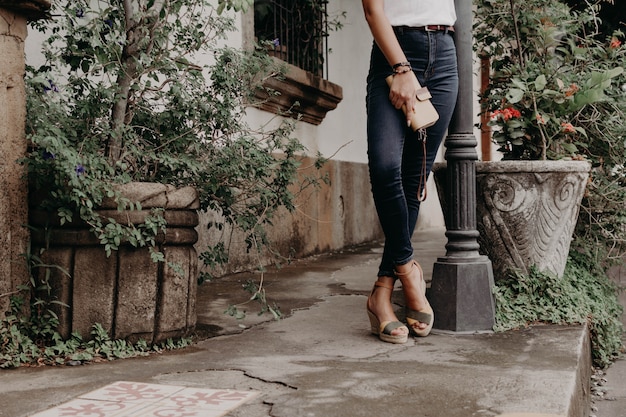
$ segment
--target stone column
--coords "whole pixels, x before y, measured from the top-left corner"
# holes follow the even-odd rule
[[[42,17],[51,6],[47,0],[18,1],[14,0],[0,0],[0,66],[0,318],[9,307],[9,296],[14,293],[19,285],[27,282],[28,274],[23,254],[27,253],[29,234],[25,226],[28,219],[27,185],[24,175],[24,169],[17,161],[24,156],[26,151],[25,128],[25,94],[24,77],[25,67],[24,44],[27,34],[27,19]]]
[[[488,258],[479,254],[478,236],[476,214],[476,162],[478,158],[476,150],[477,142],[473,132],[474,98],[473,82],[472,21],[472,2],[465,0],[455,0],[458,17],[455,34],[459,71],[459,93],[454,114],[446,141],[447,178],[446,213],[447,238],[446,255],[438,259],[433,268],[433,277],[429,296],[435,315],[434,328],[457,332],[468,332],[490,330],[494,323],[494,304],[491,292],[494,282],[491,262]]]

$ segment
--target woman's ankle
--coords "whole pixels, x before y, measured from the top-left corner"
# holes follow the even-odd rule
[[[387,315],[387,316],[393,314],[393,307],[391,302],[391,298],[395,281],[394,277],[383,276],[379,276],[371,293],[368,299],[368,307],[377,313]]]
[[[383,283],[385,287],[393,287],[395,283],[396,280],[395,277],[382,275],[377,277],[377,282]]]
[[[406,277],[413,272],[416,268],[416,261],[412,260],[410,260],[410,261],[406,263],[401,265],[397,265],[394,269],[395,273],[398,278],[404,278]]]

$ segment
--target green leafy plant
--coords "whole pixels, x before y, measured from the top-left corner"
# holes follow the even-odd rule
[[[517,276],[503,283],[497,295],[500,299],[499,318],[501,328],[507,328],[507,319],[522,325],[525,320],[586,321],[589,317],[599,364],[606,365],[617,348],[622,329],[614,323],[615,306],[612,300],[617,289],[604,280],[610,267],[625,260],[626,220],[624,205],[626,198],[626,173],[623,159],[626,152],[626,96],[623,91],[626,84],[626,49],[623,45],[624,35],[620,28],[604,26],[598,17],[599,10],[610,5],[605,1],[580,2],[568,1],[573,9],[564,1],[478,0],[475,24],[475,51],[490,62],[492,69],[487,87],[482,96],[483,111],[490,115],[494,141],[506,160],[585,159],[592,163],[591,176],[582,202],[570,252],[570,260],[562,282],[534,271],[530,277]],[[601,317],[595,307],[606,301],[612,309]],[[545,285],[538,300],[535,288],[525,287],[530,279],[532,285]],[[553,290],[567,295],[562,301],[554,297]],[[574,311],[579,300],[586,304],[582,311]],[[580,300],[571,299],[574,293]],[[597,296],[600,290],[605,298]],[[523,281],[516,285],[515,278]],[[573,280],[579,275],[580,282]]]
[[[626,95],[624,91],[626,84],[626,49],[623,45],[624,33],[617,27],[607,26],[598,16],[610,14],[611,2],[603,1],[586,2],[568,1],[572,8],[562,1],[478,0],[475,22],[475,50],[490,61],[492,70],[488,85],[482,97],[483,110],[490,114],[494,140],[500,147],[505,159],[587,159],[593,167],[575,231],[573,249],[594,254],[596,261],[607,268],[621,261],[625,252],[626,226],[623,201],[626,196],[626,173],[623,160],[626,153]]]
[[[185,348],[191,344],[192,338],[169,339],[162,343],[149,345],[144,340],[140,340],[134,344],[122,339],[113,340],[99,323],[93,324],[92,335],[93,339],[86,341],[79,333],[73,333],[69,339],[65,340],[56,332],[51,333],[51,340],[46,343],[32,339],[28,334],[37,328],[21,326],[10,317],[0,322],[0,368],[13,368],[23,366],[65,365],[78,365],[90,362],[95,362],[129,358],[161,353],[165,351]],[[50,326],[55,324],[51,321]]]
[[[232,18],[221,12],[225,10],[245,10],[253,1],[219,0],[216,10],[211,0],[80,0],[53,2],[52,19],[35,23],[35,28],[47,34],[42,48],[45,64],[27,69],[27,137],[31,146],[24,163],[28,169],[32,209],[58,217],[61,224],[86,223],[109,255],[124,245],[149,248],[153,261],[162,263],[166,257],[157,248],[157,237],[168,227],[162,210],[155,209],[142,225],[125,224],[100,215],[98,208],[104,199],[117,201],[118,210],[141,210],[140,206],[120,195],[117,185],[132,182],[158,182],[178,187],[191,186],[198,191],[201,211],[210,211],[216,220],[208,226],[214,230],[242,230],[249,252],[274,254],[264,227],[271,225],[277,210],[294,210],[295,197],[304,189],[317,186],[322,178],[299,172],[307,149],[293,136],[296,120],[289,115],[275,117],[254,128],[247,123],[246,109],[260,104],[255,93],[267,78],[282,77],[285,70],[268,56],[264,48],[244,50],[227,46],[227,37],[235,28]],[[50,295],[37,290],[34,281],[29,289],[36,304],[16,309],[2,324],[2,366],[107,359],[140,355],[151,351],[184,345],[185,341],[169,341],[163,346],[148,346],[144,340],[135,345],[110,339],[105,330],[96,324],[88,342],[75,333],[65,342],[55,330],[58,325]],[[198,282],[213,278],[212,270],[229,261],[227,247],[222,239],[207,248],[198,247],[203,267]],[[261,311],[278,316],[260,290]],[[314,166],[320,167],[324,160],[319,157]],[[38,265],[44,272],[44,283],[47,265]],[[178,265],[167,265],[175,271]]]
[[[558,159],[583,155],[593,139],[592,132],[603,126],[602,119],[621,115],[614,107],[606,104],[625,100],[617,87],[624,82],[624,50],[618,37],[620,33],[605,39],[597,32],[598,22],[591,5],[577,13],[559,0],[542,1],[480,0],[477,4],[475,31],[476,38],[475,49],[482,56],[489,59],[493,70],[483,97],[483,110],[491,115],[490,125],[493,129],[493,139],[506,159]],[[596,117],[588,117],[595,112]]]
[[[258,316],[268,313],[275,319],[280,319],[282,316],[280,309],[275,303],[270,303],[267,299],[265,290],[263,287],[263,274],[259,282],[249,279],[242,285],[243,289],[250,294],[250,298],[245,302],[235,305],[229,305],[225,311],[225,313],[239,320],[246,318],[246,313],[243,307],[249,303],[254,302],[258,304],[259,307]]]
[[[623,309],[618,300],[616,286],[594,262],[592,257],[579,253],[571,253],[563,278],[540,272],[532,267],[528,276],[515,271],[506,279],[497,282],[494,291],[496,306],[496,332],[519,328],[538,323],[567,324],[583,324],[588,323],[592,342],[592,353],[594,365],[603,368],[609,365],[620,353],[623,349],[621,338],[623,331],[621,316]]]
[[[254,4],[254,0],[218,0],[218,13],[222,13],[223,9],[224,10],[245,11]]]
[[[143,227],[131,226],[100,217],[96,210],[104,198],[115,198],[120,209],[135,209],[132,203],[119,195],[116,184],[132,181],[151,181],[181,186],[193,186],[199,191],[201,210],[214,211],[222,221],[212,227],[228,224],[243,231],[250,250],[262,250],[269,245],[264,229],[278,209],[294,210],[294,198],[301,189],[316,185],[321,178],[299,176],[298,172],[306,150],[293,134],[295,123],[291,118],[272,120],[265,125],[253,128],[246,123],[246,108],[259,104],[254,93],[267,77],[281,77],[283,70],[260,48],[249,51],[223,46],[227,34],[234,29],[232,19],[218,12],[225,9],[241,10],[252,2],[221,1],[216,11],[208,0],[179,0],[87,1],[55,2],[54,20],[39,23],[38,27],[49,35],[44,44],[45,65],[28,71],[28,136],[32,148],[25,162],[29,171],[33,205],[56,214],[64,224],[77,219],[87,223],[108,251],[117,250],[123,242],[137,247],[154,246],[154,238],[166,225],[157,211]],[[207,267],[228,261],[218,242],[215,247],[206,248],[201,258]]]

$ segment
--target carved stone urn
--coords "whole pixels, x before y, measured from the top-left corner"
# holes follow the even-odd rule
[[[540,270],[562,276],[567,259],[573,233],[578,217],[580,204],[585,191],[591,167],[587,161],[498,161],[498,162],[476,162],[477,200],[477,225],[481,252],[489,257],[492,262],[495,280],[504,278],[510,269],[516,269],[526,273],[533,264]],[[448,209],[443,188],[445,181],[445,164],[439,164],[433,169],[444,213]]]
[[[140,210],[119,211],[114,201],[105,201],[98,210],[102,217],[113,219],[118,223],[141,227],[151,213],[151,208],[160,208],[167,223],[165,232],[157,235],[155,249],[163,254],[164,262],[155,262],[151,257],[149,248],[123,244],[108,257],[103,246],[87,225],[79,221],[63,224],[46,212],[31,210],[29,223],[33,226],[32,239],[33,253],[40,254],[43,266],[37,268],[40,281],[46,276],[51,288],[51,298],[59,302],[54,308],[59,320],[59,333],[66,338],[75,330],[88,340],[93,325],[99,323],[115,339],[126,339],[133,342],[143,339],[150,343],[162,342],[169,338],[182,337],[194,330],[196,322],[197,255],[194,245],[198,239],[197,231],[199,202],[196,190],[192,187],[177,188],[163,184],[138,182],[121,185],[118,190],[130,200],[141,206]]]

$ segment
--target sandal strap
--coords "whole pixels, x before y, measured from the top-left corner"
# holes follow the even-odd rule
[[[393,291],[394,287],[393,283],[389,284],[378,279],[375,283],[374,286],[376,287],[380,287],[390,289]]]
[[[418,261],[413,260],[411,261],[410,262],[411,267],[407,272],[401,273],[394,269],[394,272],[395,274],[398,278],[408,276],[413,270],[416,267],[421,269],[421,268],[417,262]]]
[[[432,319],[432,314],[414,310],[408,309],[406,316],[408,319],[412,319],[422,323],[430,324]]]
[[[385,325],[383,329],[382,328],[382,333],[389,335],[391,335],[392,331],[397,329],[399,328],[406,327],[404,324],[398,321],[392,321]]]

